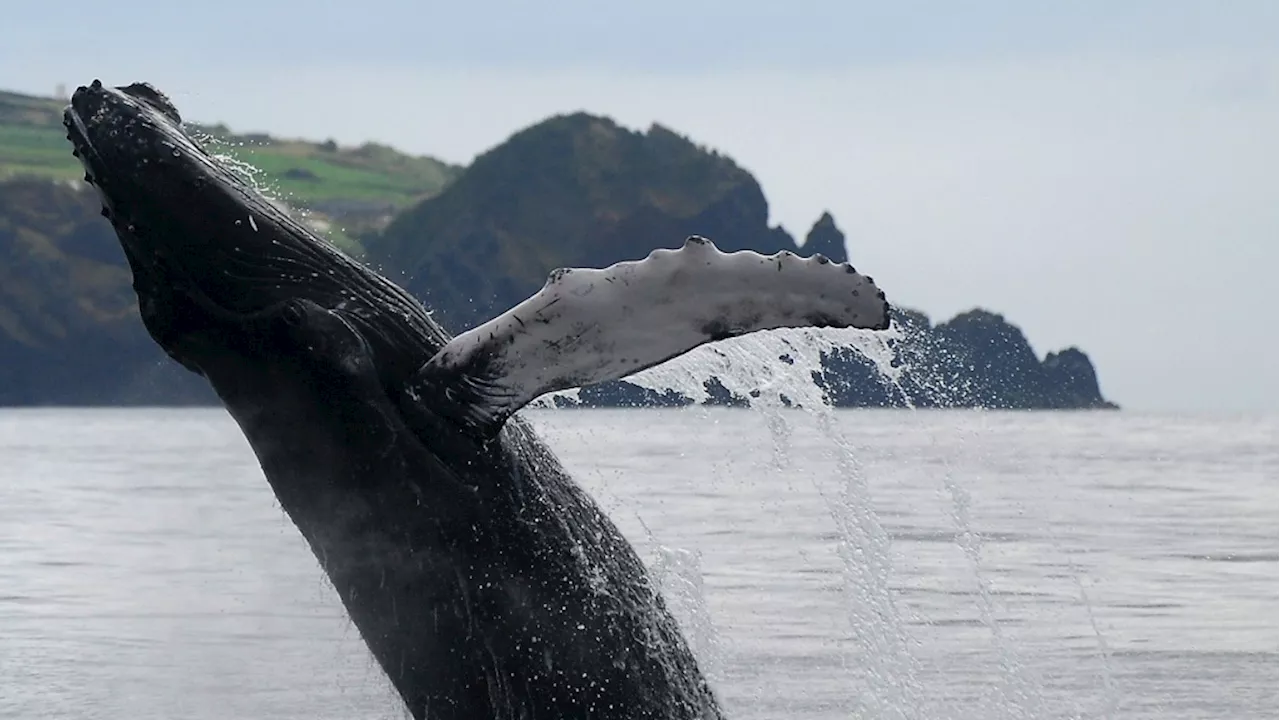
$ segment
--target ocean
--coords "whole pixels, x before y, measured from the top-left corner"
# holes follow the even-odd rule
[[[658,576],[730,718],[755,719],[1277,718],[1277,593],[1278,425],[1276,416],[1188,416],[1105,413],[842,411],[824,414],[697,408],[682,410],[525,411],[576,477],[601,502]],[[0,718],[306,718],[310,720],[406,717],[302,539],[273,498],[242,435],[224,411],[210,409],[0,409]]]

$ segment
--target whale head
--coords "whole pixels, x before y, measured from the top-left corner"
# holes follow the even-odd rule
[[[349,257],[293,220],[282,208],[209,151],[185,129],[179,111],[165,95],[146,83],[113,88],[96,81],[75,91],[64,113],[64,124],[88,182],[97,190],[132,270],[141,316],[151,336],[169,355],[189,369],[209,377],[214,365],[257,363],[274,351],[263,338],[261,319],[279,312],[285,303],[305,301],[340,315],[370,343],[388,385],[394,385],[447,338],[418,302],[394,284]]]

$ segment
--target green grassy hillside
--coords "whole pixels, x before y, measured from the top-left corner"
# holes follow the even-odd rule
[[[310,223],[324,231],[335,231],[337,241],[383,227],[397,211],[436,194],[461,172],[461,168],[430,157],[408,155],[372,142],[356,147],[341,147],[333,143],[278,139],[262,134],[235,134],[223,125],[193,125],[198,134],[208,136],[210,150],[244,162],[262,188],[308,212]],[[64,101],[0,91],[0,180],[19,177],[65,180],[79,179],[83,171],[71,155],[61,122]]]

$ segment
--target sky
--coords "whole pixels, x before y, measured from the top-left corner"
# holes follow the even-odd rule
[[[232,0],[196,5],[137,0],[68,1],[7,7],[0,33],[0,88],[46,95],[99,78],[112,85],[148,80],[170,95],[186,118],[271,134],[358,143],[371,140],[461,163],[550,114],[587,109],[640,130],[657,121],[733,158],[761,181],[775,222],[801,237],[825,209],[849,237],[851,261],[884,288],[891,300],[943,320],[972,307],[990,307],[1021,327],[1038,353],[1079,345],[1095,362],[1104,394],[1128,409],[1158,411],[1277,411],[1280,370],[1280,186],[1278,182],[1277,3],[1251,0],[884,1],[588,2],[280,2]]]

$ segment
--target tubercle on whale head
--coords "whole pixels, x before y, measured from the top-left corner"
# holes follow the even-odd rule
[[[63,115],[68,137],[85,170],[85,178],[101,195],[104,216],[111,222],[132,269],[141,314],[149,332],[171,357],[198,373],[214,353],[221,360],[262,350],[261,316],[280,311],[289,300],[304,300],[347,315],[375,347],[382,362],[394,365],[401,345],[446,340],[419,303],[401,289],[348,257],[292,219],[284,209],[205,149],[200,140],[188,133],[172,100],[145,82],[115,88],[96,81],[76,89]],[[405,369],[388,368],[388,375],[407,374],[434,349],[415,347]]]

